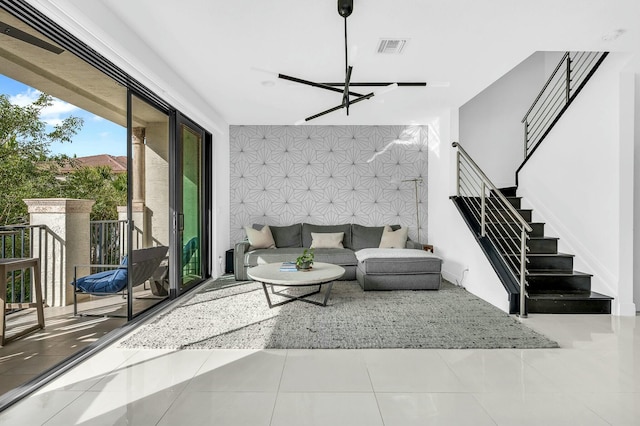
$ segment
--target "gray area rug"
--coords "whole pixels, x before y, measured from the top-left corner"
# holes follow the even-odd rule
[[[510,316],[461,288],[445,282],[439,291],[381,291],[364,292],[355,281],[339,281],[334,284],[328,306],[322,307],[297,301],[269,310],[261,284],[249,282],[239,282],[223,277],[196,290],[175,308],[137,329],[135,333],[119,344],[121,348],[208,349],[221,348],[227,349],[300,348],[317,349],[340,348],[351,349],[376,348],[556,348],[558,344],[522,324]],[[283,300],[273,295],[273,302]],[[319,300],[323,294],[315,295]]]

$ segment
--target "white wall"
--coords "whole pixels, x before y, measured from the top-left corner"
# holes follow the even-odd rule
[[[229,238],[230,208],[229,190],[230,184],[229,139],[228,126],[227,131],[222,134],[213,135],[213,150],[211,164],[213,164],[213,178],[212,191],[213,200],[212,213],[213,217],[212,224],[213,239],[212,258],[212,275],[217,276],[224,274],[225,266],[225,251],[231,248],[232,244]]]
[[[613,308],[615,314],[629,314],[633,304],[626,289],[633,285],[624,279],[630,276],[624,262],[620,263],[621,249],[628,245],[622,235],[632,233],[632,224],[625,223],[625,209],[633,209],[633,185],[628,182],[629,176],[633,176],[633,162],[624,157],[629,153],[627,138],[629,117],[633,113],[621,99],[621,71],[628,60],[626,55],[611,53],[520,173],[518,193],[534,211],[534,221],[547,222],[545,234],[560,237],[559,251],[576,254],[574,269],[594,274],[591,285],[594,291],[616,297]]]
[[[636,309],[640,309],[640,112],[640,64],[636,64],[634,72],[634,83],[635,87],[634,94],[634,128],[634,213],[634,268],[633,272],[634,292],[634,301]]]
[[[521,121],[548,77],[553,68],[547,73],[547,64],[558,60],[557,55],[547,55],[541,51],[532,55],[462,106],[459,113],[460,126],[459,131],[461,144],[497,187],[513,186],[515,182],[515,172],[524,159],[523,125]]]
[[[461,285],[471,292],[506,312],[509,307],[506,291],[459,212],[449,197],[455,194],[456,171],[455,152],[450,143],[458,139],[458,110],[443,111],[439,119],[429,124],[429,192],[428,197],[429,213],[428,217],[429,243],[434,245],[436,253],[444,259],[442,272],[444,278],[453,283]]]

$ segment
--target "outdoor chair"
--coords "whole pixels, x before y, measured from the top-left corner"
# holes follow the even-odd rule
[[[120,265],[74,265],[74,280],[71,284],[74,288],[74,315],[77,315],[77,294],[87,294],[97,296],[106,296],[110,295],[121,294],[125,297],[127,293],[128,277],[127,258],[126,255]],[[130,267],[132,275],[132,285],[133,287],[143,284],[150,279],[165,258],[168,250],[166,246],[153,247],[135,250],[132,251],[132,261]],[[100,268],[108,268],[108,270],[77,278],[77,268],[86,266]]]
[[[162,261],[159,268],[158,268],[149,281],[151,290],[154,296],[164,297],[168,295],[169,287],[169,267],[168,258]],[[182,260],[183,274],[195,268],[189,265],[198,249],[198,237],[193,237],[183,246],[182,255]]]

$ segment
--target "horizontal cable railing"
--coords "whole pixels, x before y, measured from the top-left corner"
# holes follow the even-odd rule
[[[607,52],[566,52],[563,56],[522,120],[524,127],[524,159],[528,158],[546,136],[548,132],[607,55]]]
[[[480,236],[488,239],[502,256],[510,272],[520,287],[520,315],[526,318],[526,296],[527,257],[529,233],[532,229],[528,222],[518,212],[502,193],[487,177],[459,143],[454,142],[452,147],[457,148],[457,195],[480,225]]]

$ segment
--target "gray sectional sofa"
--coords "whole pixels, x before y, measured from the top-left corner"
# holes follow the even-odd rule
[[[357,279],[364,290],[422,289],[439,289],[441,280],[441,258],[422,250],[422,245],[409,239],[406,244],[406,249],[378,249],[383,232],[384,227],[372,227],[355,224],[333,225],[318,225],[306,223],[300,223],[287,226],[269,226],[277,248],[253,249],[247,241],[236,243],[234,251],[234,270],[236,280],[248,280],[247,269],[258,264],[294,261],[304,249],[310,247],[312,240],[311,233],[335,233],[344,232],[343,244],[344,248],[315,248],[315,261],[335,264],[343,267],[346,271],[341,280],[352,280]],[[262,225],[252,225],[256,229],[262,229]],[[395,231],[400,226],[391,226]]]

